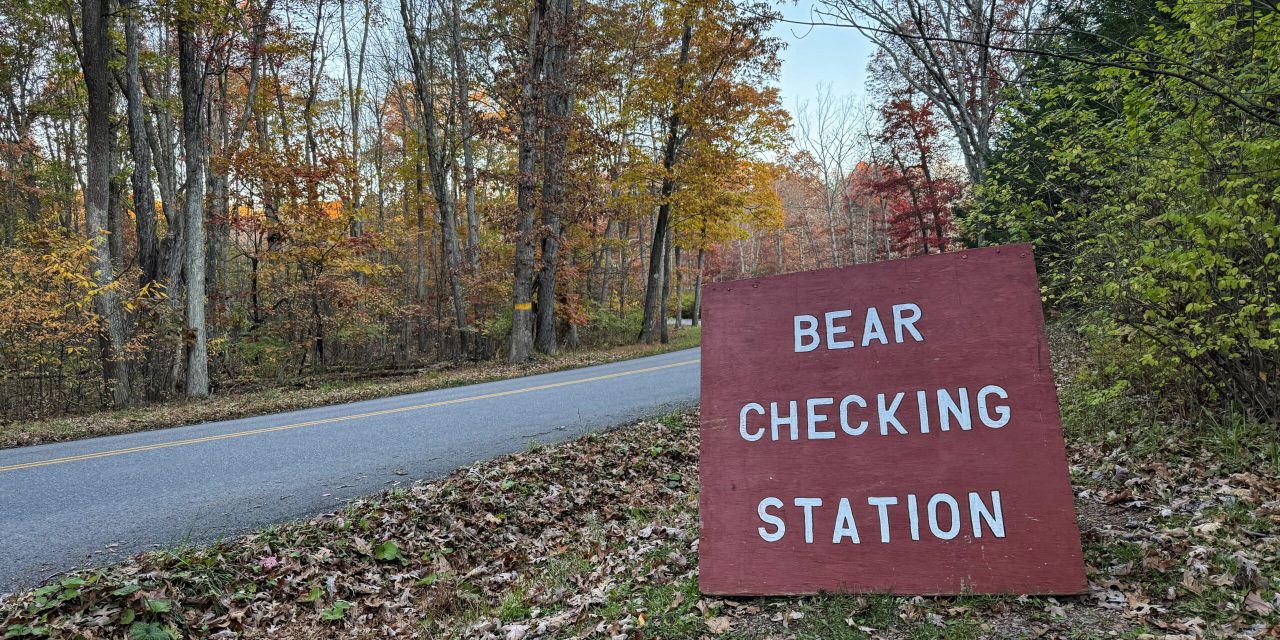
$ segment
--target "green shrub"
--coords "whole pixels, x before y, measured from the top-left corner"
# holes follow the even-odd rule
[[[639,334],[643,318],[643,310],[637,306],[629,307],[623,315],[619,315],[616,308],[609,305],[600,305],[591,300],[585,303],[588,316],[587,324],[579,328],[579,336],[583,346],[607,346],[634,342]]]
[[[1034,84],[1010,110],[1008,133],[992,163],[975,212],[965,221],[970,233],[991,241],[1034,241],[1048,303],[1079,320],[1097,353],[1118,354],[1115,373],[1139,391],[1190,391],[1191,399],[1219,411],[1237,405],[1262,421],[1280,419],[1280,143],[1280,124],[1206,94],[1205,88],[1170,75],[1146,74],[1119,67],[1102,68],[1058,60],[1046,64],[1044,80]],[[1246,2],[1228,6],[1181,0],[1141,27],[1146,33],[1129,44],[1136,50],[1213,74],[1227,91],[1274,98],[1280,95],[1280,12]],[[1115,53],[1116,60],[1131,60],[1132,53]]]

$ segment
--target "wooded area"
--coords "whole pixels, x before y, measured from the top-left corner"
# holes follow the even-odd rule
[[[864,103],[822,88],[812,100],[784,106],[775,87],[783,44],[769,33],[780,17],[771,4],[723,0],[397,0],[145,0],[6,0],[0,10],[0,273],[0,417],[12,419],[216,392],[239,384],[278,382],[317,372],[395,370],[437,360],[502,358],[514,363],[580,345],[666,341],[686,317],[697,323],[704,281],[844,265],[1009,241],[1035,242],[1050,311],[1089,335],[1116,385],[1176,387],[1186,405],[1237,406],[1274,420],[1279,401],[1280,219],[1280,17],[1268,0],[1232,3],[999,0],[824,0],[812,21],[857,31],[877,45]]]
[[[578,4],[565,0],[518,5],[447,0],[264,2],[121,2],[88,0],[77,7],[38,2],[3,3],[4,154],[0,246],[9,269],[0,296],[0,384],[8,417],[207,393],[240,380],[284,380],[306,372],[405,367],[431,360],[502,357],[517,363],[566,345],[668,341],[667,316],[700,285],[706,250],[748,226],[777,227],[781,216],[762,155],[781,153],[787,118],[772,87],[778,43],[763,34],[773,18],[768,6],[739,7],[727,2]]]

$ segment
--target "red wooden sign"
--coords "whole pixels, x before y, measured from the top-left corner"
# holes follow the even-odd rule
[[[1014,245],[710,285],[705,294],[702,375],[700,586],[711,594],[794,594],[819,592],[886,592],[900,594],[1019,593],[1079,593],[1086,585],[1058,408],[1030,245]]]

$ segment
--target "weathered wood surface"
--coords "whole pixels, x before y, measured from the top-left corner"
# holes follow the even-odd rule
[[[711,594],[795,594],[819,592],[886,592],[900,594],[1015,593],[1078,593],[1086,587],[1077,525],[1031,247],[1016,245],[709,285],[703,314],[700,585]],[[940,430],[937,389],[960,401],[963,386],[969,399],[971,428],[964,430],[953,410],[948,431]],[[919,305],[918,342],[904,325],[902,342],[895,340],[891,307],[909,303]],[[795,316],[814,315],[822,343],[810,351],[797,351]],[[969,494],[975,494],[989,513],[998,490],[1004,537],[995,536],[990,518],[978,517],[976,538]],[[848,308],[852,315],[834,320],[848,329],[834,338],[856,342],[852,348],[828,349],[824,313]],[[876,396],[883,393],[887,404],[900,392],[905,394],[895,415],[907,433],[903,434],[889,420],[882,435]],[[797,401],[797,440],[785,423],[772,440],[770,402],[786,415],[791,400]],[[945,497],[936,502],[938,537],[927,518],[929,499],[942,492],[956,499],[960,525],[956,536]],[[877,307],[888,345],[875,337],[862,346],[867,307]],[[846,533],[834,544],[841,497],[848,499],[858,543]],[[806,399],[833,398],[815,408],[829,419],[815,424],[816,440],[809,437]],[[795,498],[821,498],[822,506],[811,506],[811,543],[805,539],[805,510]],[[880,510],[868,498],[897,498],[885,511],[889,541],[882,541]],[[987,410],[980,417],[975,395],[989,385],[999,386],[1009,398],[987,393]],[[842,427],[839,404],[852,393],[861,396],[870,408],[847,404],[848,428]],[[757,511],[768,496],[781,502],[764,511],[785,523],[785,534]],[[928,433],[920,428],[917,391],[927,391]],[[759,403],[764,412],[747,411],[746,429],[740,420],[749,402]],[[999,407],[1008,406],[1009,420],[997,428]],[[913,529],[908,496],[914,496],[918,518]],[[869,427],[857,436],[859,421],[866,419]]]

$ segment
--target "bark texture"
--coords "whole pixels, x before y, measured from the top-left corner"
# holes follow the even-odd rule
[[[189,397],[206,397],[209,392],[208,362],[205,304],[206,239],[204,213],[205,164],[202,119],[204,96],[203,70],[199,56],[191,6],[181,6],[177,22],[179,53],[179,67],[185,173],[185,196],[183,202],[185,240],[184,265],[187,287],[185,311],[186,372],[185,391]]]
[[[98,289],[93,298],[95,311],[103,325],[101,337],[103,370],[115,407],[127,406],[132,398],[128,365],[125,360],[126,320],[115,286],[115,273],[111,252],[110,234],[120,231],[109,227],[108,214],[110,203],[111,161],[111,133],[110,120],[112,105],[108,59],[112,50],[108,34],[109,0],[83,0],[82,9],[83,46],[82,63],[87,95],[85,214],[86,224],[93,249],[91,257],[93,276]]]

